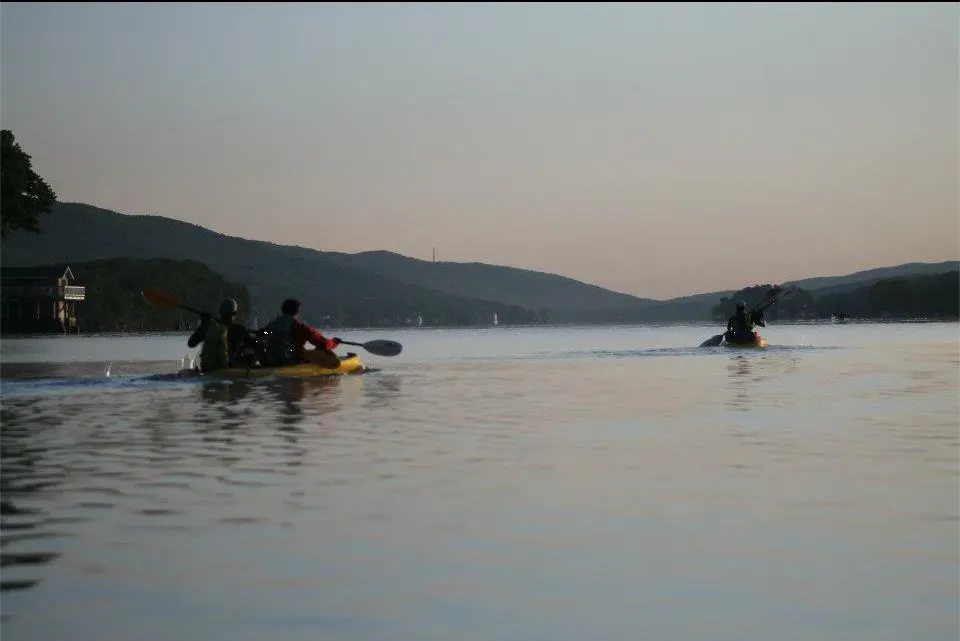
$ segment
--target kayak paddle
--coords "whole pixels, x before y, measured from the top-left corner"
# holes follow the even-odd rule
[[[380,356],[390,357],[400,354],[402,350],[402,345],[395,341],[383,339],[377,339],[362,343],[351,342],[341,340],[340,343],[344,345],[349,345],[362,347],[370,353]]]
[[[148,288],[141,291],[143,298],[153,306],[165,309],[180,308],[221,323],[220,319],[209,313],[183,305],[180,301],[168,293],[156,289]],[[340,340],[341,344],[361,347],[375,355],[387,357],[395,356],[401,353],[403,347],[399,342],[383,339],[378,339],[360,343]]]
[[[701,343],[700,347],[714,347],[719,346],[723,339],[724,335],[725,334],[721,333],[710,338]]]
[[[180,308],[210,319],[220,322],[218,318],[209,313],[183,305],[180,301],[168,293],[150,288],[141,291],[141,295],[147,302],[156,307],[164,309],[171,309]]]

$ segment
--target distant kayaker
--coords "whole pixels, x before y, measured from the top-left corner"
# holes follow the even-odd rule
[[[219,311],[219,322],[214,321],[208,316],[203,316],[200,325],[188,339],[188,347],[192,348],[203,342],[200,356],[200,368],[203,373],[225,368],[243,363],[244,348],[255,350],[256,344],[248,330],[234,321],[238,312],[238,303],[233,299],[226,299],[221,303]]]
[[[747,343],[755,340],[755,324],[766,327],[762,312],[752,314],[747,311],[747,307],[745,301],[739,301],[736,306],[736,313],[728,321],[726,336],[727,341],[731,343]]]
[[[340,367],[340,360],[333,350],[341,343],[339,338],[326,338],[321,332],[302,321],[300,314],[301,302],[295,299],[288,299],[283,302],[280,315],[264,327],[262,331],[266,332],[266,349],[260,360],[267,360],[269,365],[276,366],[310,362],[325,368],[335,369]],[[312,344],[316,349],[311,350],[305,349],[306,343]]]

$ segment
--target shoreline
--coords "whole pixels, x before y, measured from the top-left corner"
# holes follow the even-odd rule
[[[431,331],[442,330],[446,331],[455,330],[475,331],[482,330],[497,331],[523,329],[591,328],[656,327],[721,327],[721,323],[704,320],[678,320],[673,321],[624,322],[620,323],[562,323],[499,325],[445,325],[412,327],[408,326],[364,326],[331,328],[323,327],[317,328],[326,335],[350,332]],[[960,323],[960,318],[892,317],[888,318],[850,318],[842,320],[826,319],[801,319],[781,321],[768,321],[767,327],[788,326],[895,324]],[[123,338],[127,337],[178,336],[188,337],[194,330],[145,330],[143,331],[116,331],[69,333],[70,334],[33,332],[23,333],[0,333],[0,340],[19,339],[75,339],[87,337],[110,337]]]

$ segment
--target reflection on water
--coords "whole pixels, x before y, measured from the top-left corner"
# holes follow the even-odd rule
[[[60,555],[55,551],[10,551],[11,544],[22,548],[44,539],[57,536],[56,531],[45,527],[53,517],[40,507],[31,504],[31,500],[55,489],[62,482],[63,473],[54,467],[46,465],[44,448],[30,446],[25,429],[13,429],[8,427],[18,421],[20,412],[4,408],[0,412],[0,423],[2,430],[0,437],[0,495],[0,561],[3,577],[0,581],[0,591],[21,590],[35,586],[39,580],[36,574],[31,572],[33,566],[46,564]]]
[[[728,404],[731,409],[737,411],[748,411],[756,404],[759,386],[763,383],[770,382],[794,372],[800,361],[796,351],[792,350],[773,354],[765,351],[736,351],[730,354],[727,364],[727,371],[729,376],[728,397]]]
[[[266,381],[252,381],[248,380],[205,382],[199,388],[199,394],[203,404],[214,411],[204,414],[199,420],[208,423],[216,423],[225,428],[240,426],[256,413],[254,409],[276,410],[277,420],[281,427],[290,429],[304,420],[304,411],[302,405],[308,393],[321,394],[324,389],[340,384],[337,379],[300,379],[292,378]]]
[[[142,376],[177,364],[121,364],[120,374],[104,380],[74,364],[70,376],[33,366],[31,378],[4,379],[0,407],[0,548],[5,636],[18,639],[167,638],[294,639],[602,639],[613,638],[746,639],[954,639],[958,638],[958,359],[953,326],[920,338],[879,341],[868,350],[836,340],[830,349],[783,349],[744,353],[670,348],[643,349],[629,333],[597,350],[565,333],[542,360],[530,356],[529,337],[503,333],[484,339],[503,359],[451,355],[448,341],[436,361],[395,359],[374,374],[350,378],[222,381],[145,380]]]
[[[750,362],[747,356],[742,354],[738,354],[731,357],[730,362],[727,367],[731,377],[731,407],[736,410],[747,410],[749,406],[750,366]]]

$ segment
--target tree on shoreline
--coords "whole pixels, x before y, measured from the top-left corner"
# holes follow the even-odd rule
[[[49,213],[57,198],[56,194],[50,185],[33,170],[31,158],[17,143],[11,130],[3,129],[0,133],[0,143],[2,150],[0,157],[0,205],[3,209],[0,213],[0,238],[6,239],[11,232],[19,229],[39,234],[39,218],[41,214]]]

